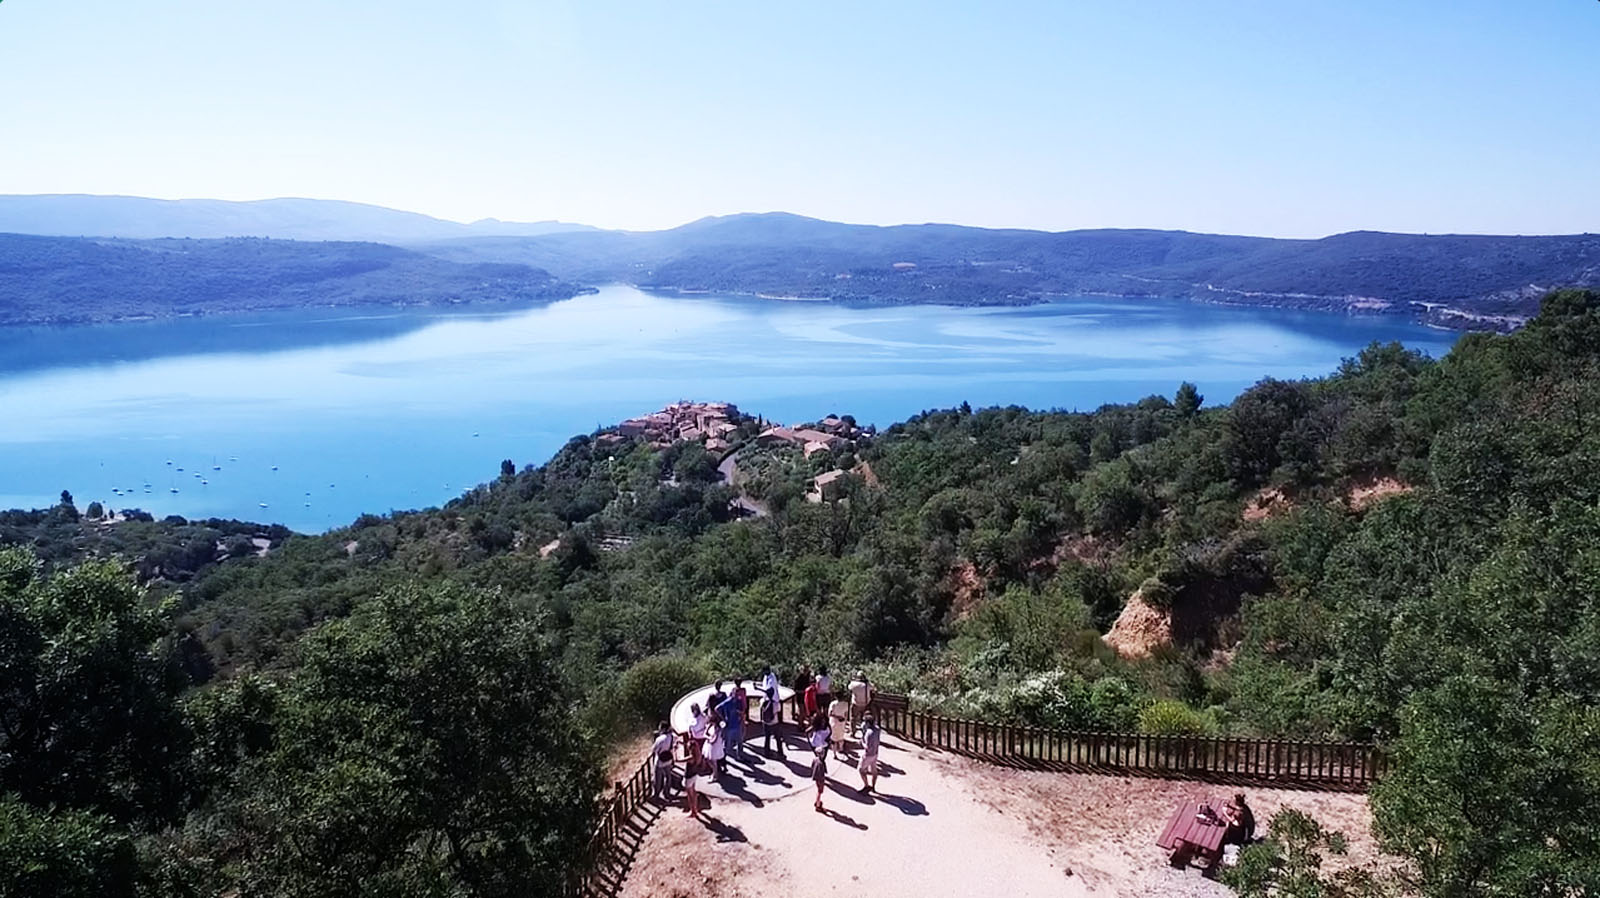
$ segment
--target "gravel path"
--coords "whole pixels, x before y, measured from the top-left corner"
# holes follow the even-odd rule
[[[876,795],[861,795],[853,766],[831,761],[825,815],[811,809],[812,790],[773,789],[777,796],[716,797],[706,803],[701,822],[687,817],[680,798],[648,830],[620,895],[626,898],[735,898],[791,894],[905,898],[1054,896],[1224,898],[1232,892],[1194,869],[1172,870],[1154,841],[1172,806],[1188,794],[1219,794],[1222,788],[1167,780],[1020,771],[1000,768],[884,737],[886,773]],[[1344,831],[1351,841],[1351,863],[1375,860],[1364,795],[1249,789],[1250,799],[1263,823],[1280,806],[1293,805]],[[765,770],[780,774],[783,769],[770,761]]]

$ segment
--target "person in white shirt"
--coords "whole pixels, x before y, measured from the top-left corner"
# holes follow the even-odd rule
[[[698,761],[703,755],[709,723],[709,719],[697,702],[691,705],[692,722],[689,731],[689,755],[691,760]]]
[[[858,670],[848,687],[850,698],[851,729],[853,733],[858,728],[862,720],[863,716],[870,707],[874,691],[863,671]]]
[[[830,741],[835,757],[841,760],[846,760],[845,746],[849,735],[849,705],[843,695],[839,695],[830,704],[828,710],[830,725]]]
[[[672,790],[673,753],[674,737],[667,722],[663,721],[658,725],[658,730],[651,749],[653,762],[652,793],[659,801],[666,802]]]
[[[819,706],[824,706],[830,701],[831,695],[831,679],[825,667],[819,667],[816,679],[816,683]]]

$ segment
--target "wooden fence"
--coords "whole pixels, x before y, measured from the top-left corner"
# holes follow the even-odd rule
[[[614,894],[623,867],[626,863],[628,851],[624,844],[635,816],[650,797],[653,758],[644,761],[628,779],[614,784],[611,796],[603,802],[601,815],[588,844],[588,863],[569,886],[569,893],[580,898]]]
[[[1363,791],[1385,773],[1385,758],[1375,745],[1364,743],[1084,732],[947,717],[913,710],[903,695],[878,694],[873,703],[884,729],[916,743],[1011,766],[1126,773],[1231,782]]]

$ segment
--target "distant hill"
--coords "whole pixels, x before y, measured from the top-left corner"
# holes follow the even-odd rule
[[[587,290],[559,280],[540,269],[513,263],[459,263],[392,246],[370,243],[306,242],[241,238],[221,240],[113,240],[0,234],[0,325],[50,323],[71,324],[144,317],[163,317],[319,306],[447,304],[469,302],[506,303],[563,299]]]
[[[673,229],[654,232],[595,231],[527,237],[463,238],[417,245],[428,252],[457,261],[518,261],[582,282],[618,280],[656,288],[820,297],[860,301],[974,304],[1028,303],[1054,295],[1088,292],[1132,296],[1189,297],[1212,301],[1361,313],[1400,314],[1453,327],[1511,327],[1536,312],[1538,297],[1551,287],[1600,285],[1600,235],[1533,237],[1348,233],[1310,241],[1146,230],[1089,230],[1062,232],[987,229],[938,224],[883,227],[834,223],[777,212],[707,218]]]
[[[612,231],[556,222],[518,223],[489,220],[464,224],[363,204],[319,200],[285,199],[239,202],[60,195],[0,197],[0,232],[130,238],[256,236],[305,240],[363,240],[401,245],[449,262],[527,265],[574,284],[622,282],[663,290],[712,291],[889,303],[1024,304],[1063,294],[1192,298],[1229,304],[1274,306],[1355,314],[1393,314],[1455,328],[1510,329],[1535,313],[1539,297],[1554,286],[1600,286],[1600,234],[1522,237],[1355,232],[1316,239],[1281,239],[1150,230],[1088,230],[1053,232],[927,224],[882,227],[837,223],[780,212],[709,217],[672,229],[644,232]]]
[[[0,195],[0,232],[61,236],[118,237],[140,239],[171,237],[209,238],[252,237],[323,241],[362,241],[401,243],[474,236],[505,235],[530,236],[583,229],[587,226],[551,221],[524,223],[488,219],[466,224],[371,205],[340,201],[287,198],[240,202],[205,199],[164,200],[138,197],[75,195]]]

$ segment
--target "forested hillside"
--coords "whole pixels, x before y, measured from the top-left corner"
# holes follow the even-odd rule
[[[1287,307],[1362,314],[1395,314],[1461,329],[1509,329],[1536,311],[1540,297],[1554,287],[1600,285],[1600,234],[1540,237],[1347,233],[1314,240],[1278,239],[1147,230],[1091,230],[1052,232],[975,228],[941,224],[882,227],[845,224],[776,213],[709,218],[666,231],[565,233],[529,238],[468,238],[429,243],[418,248],[457,261],[514,261],[543,267],[562,277],[588,283],[617,280],[649,287],[821,297],[862,302],[982,304],[1035,302],[1053,295],[1090,292],[1121,296],[1192,297],[1216,302]]]
[[[1209,407],[1193,387],[1087,413],[1001,408],[935,410],[813,457],[752,445],[739,456],[770,516],[733,520],[730,490],[701,446],[577,437],[542,466],[515,466],[439,509],[366,517],[324,536],[273,536],[267,555],[226,551],[233,523],[93,524],[68,507],[6,519],[0,567],[0,790],[0,880],[68,894],[553,894],[582,837],[600,746],[653,718],[679,685],[713,674],[748,674],[762,664],[862,665],[882,684],[959,713],[1075,728],[1374,739],[1392,755],[1391,772],[1371,796],[1381,843],[1406,859],[1404,889],[1429,896],[1592,895],[1600,882],[1600,488],[1600,292],[1560,291],[1516,334],[1467,334],[1442,361],[1375,344],[1321,380],[1261,382],[1226,407]],[[222,540],[222,550],[153,571],[163,525],[176,543]],[[841,494],[813,503],[800,496],[816,471],[849,469]]]
[[[19,324],[75,324],[123,319],[351,305],[426,305],[471,302],[509,303],[570,298],[586,289],[559,281],[544,271],[510,263],[455,263],[391,246],[366,243],[309,243],[255,239],[203,240],[106,240],[0,234],[0,326]]]

